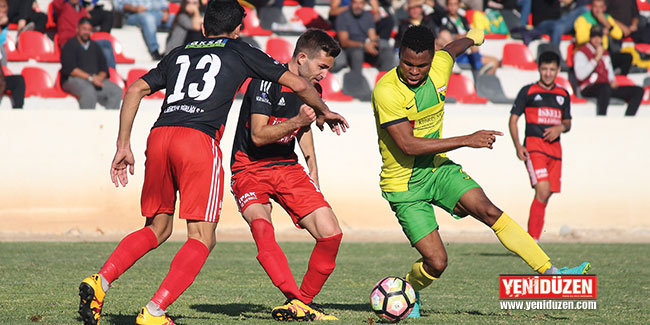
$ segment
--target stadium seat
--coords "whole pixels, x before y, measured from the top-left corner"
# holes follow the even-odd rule
[[[7,60],[12,62],[19,61],[27,61],[29,58],[25,55],[19,52],[13,39],[10,35],[7,35],[7,38],[5,42],[4,47],[7,56]]]
[[[388,71],[379,71],[375,79],[375,84],[385,75]]]
[[[96,32],[91,35],[91,39],[95,41],[98,40],[107,40],[111,42],[113,49],[115,59],[117,63],[134,63],[136,59],[127,57],[123,52],[123,48],[119,40],[109,33],[103,32]]]
[[[339,81],[335,77],[333,73],[328,73],[325,79],[321,80],[319,84],[321,85],[323,92],[322,96],[324,100],[335,101],[352,101],[354,98],[351,96],[345,95],[341,90],[341,85]]]
[[[615,78],[616,81],[619,86],[634,86],[636,85],[635,82],[628,77],[623,75],[616,75]]]
[[[124,80],[115,68],[109,67],[109,80],[116,84],[125,91],[126,90],[126,86]]]
[[[282,63],[288,63],[292,57],[293,51],[293,46],[290,42],[283,38],[279,37],[268,37],[266,44],[266,53],[278,61]]]
[[[644,90],[644,95],[642,99],[642,105],[650,105],[650,86],[646,86]]]
[[[51,31],[56,32],[56,18],[54,14],[54,1],[53,1],[49,3],[47,11],[47,16],[46,31]]]
[[[635,49],[641,53],[650,54],[650,44],[640,43],[636,43],[635,45]]]
[[[293,18],[290,20],[297,21],[301,21],[304,26],[308,28],[314,28],[326,30],[330,30],[333,28],[331,24],[320,15],[314,8],[308,7],[299,7],[295,12]]]
[[[507,97],[504,92],[499,78],[495,75],[484,74],[478,76],[476,80],[476,85],[477,95],[481,97],[486,97],[491,102],[497,104],[512,104],[515,100]]]
[[[570,96],[571,102],[575,104],[586,103],[587,101],[585,98],[581,98],[576,96],[570,83],[568,80],[560,76],[557,76],[555,80],[557,86],[561,87],[565,89],[569,92]]]
[[[168,7],[170,15],[171,14],[172,14],[176,15],[180,9],[180,3],[173,2],[169,2],[169,7]]]
[[[12,71],[6,66],[3,65],[1,66],[3,74],[4,75],[6,76],[13,75]]]
[[[573,67],[575,50],[575,43],[570,43],[567,48],[567,56],[566,60],[567,66],[569,66],[571,68]]]
[[[18,38],[18,51],[23,55],[29,58],[34,59],[40,62],[60,62],[60,56],[59,49],[54,46],[54,45],[45,34],[32,30],[21,32]]]
[[[301,4],[298,1],[294,0],[284,0],[283,2],[283,6],[298,6]]]
[[[128,73],[127,78],[126,85],[125,89],[129,87],[131,84],[144,75],[149,71],[147,69],[137,68],[132,68]],[[144,98],[153,99],[164,99],[165,97],[164,90],[160,90],[162,91],[158,91],[155,93],[147,96]]]
[[[502,65],[507,66],[513,66],[519,69],[526,70],[537,70],[537,65],[533,55],[529,48],[523,43],[516,43],[513,42],[505,44],[503,50],[502,61]]]
[[[637,0],[637,4],[639,11],[650,11],[650,0]]]
[[[479,97],[476,92],[474,85],[471,79],[461,74],[452,74],[450,78],[448,83],[446,97],[456,98],[457,102],[463,103],[476,104],[484,104],[488,102],[488,99],[483,97]]]
[[[260,25],[259,19],[255,11],[247,7],[244,7],[246,15],[243,20],[243,28],[241,31],[242,34],[248,36],[270,36],[272,33],[272,31],[263,29]]]
[[[54,82],[49,74],[43,69],[39,67],[28,66],[24,68],[21,73],[25,80],[26,89],[25,90],[25,97],[29,97],[36,96],[46,98],[63,98],[70,95],[66,93],[60,88],[58,77],[56,82]]]

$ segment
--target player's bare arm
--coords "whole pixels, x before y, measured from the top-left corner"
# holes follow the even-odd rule
[[[545,130],[543,135],[545,141],[551,142],[555,140],[559,137],[561,133],[565,133],[569,131],[571,127],[571,119],[565,119],[564,121],[563,119],[561,124],[550,127],[549,127]]]
[[[315,150],[313,138],[313,134],[310,127],[306,125],[306,127],[301,128],[297,136],[298,144],[300,148],[306,163],[309,170],[309,175],[319,188],[320,188],[317,163],[315,155]]]
[[[413,129],[407,121],[387,126],[386,130],[398,146],[405,154],[414,156],[421,155],[428,155],[442,153],[454,150],[462,147],[481,148],[487,148],[492,149],[492,145],[496,140],[496,136],[502,136],[503,132],[491,130],[481,130],[469,135],[438,139],[421,138],[413,136]]]
[[[453,41],[447,44],[443,49],[452,55],[453,59],[465,52],[468,49],[473,46],[479,46],[483,43],[484,39],[484,35],[483,31],[479,30],[471,29],[466,35],[466,37]]]
[[[323,131],[323,124],[327,123],[332,131],[340,135],[341,131],[345,132],[349,125],[343,116],[329,110],[328,106],[323,102],[315,88],[305,79],[287,70],[280,78],[278,82],[283,85],[288,87],[294,91],[298,97],[302,99],[305,103],[313,108],[318,116],[317,126]]]
[[[509,122],[509,129],[512,140],[515,147],[518,159],[524,161],[528,160],[529,156],[529,152],[522,144],[519,138],[519,133],[517,124],[520,116],[515,114],[511,114]]]
[[[251,114],[251,137],[254,144],[258,146],[266,145],[277,141],[290,134],[296,130],[312,123],[316,119],[316,115],[313,109],[306,105],[302,105],[298,114],[292,118],[277,124],[271,125],[268,124],[269,116],[262,114]]]
[[[120,113],[120,123],[117,144],[117,150],[111,165],[111,180],[117,188],[119,185],[126,186],[128,182],[127,169],[132,176],[134,173],[134,157],[130,145],[130,138],[134,119],[139,107],[139,105],[143,97],[150,93],[151,90],[148,84],[142,79],[138,79],[128,88],[123,101]]]

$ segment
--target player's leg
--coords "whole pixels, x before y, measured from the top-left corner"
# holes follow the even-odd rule
[[[435,230],[423,238],[416,242],[414,246],[423,257],[412,264],[411,271],[406,274],[406,279],[413,287],[416,293],[416,302],[413,309],[407,317],[416,318],[420,317],[420,309],[421,305],[420,296],[420,291],[429,286],[435,280],[439,278],[447,267],[447,254],[440,236],[438,229]]]
[[[496,207],[487,197],[481,188],[475,188],[466,192],[458,202],[454,212],[460,214],[468,214],[487,225],[491,227],[504,247],[521,257],[532,269],[541,274],[554,274],[560,271],[551,264],[550,259],[529,234],[524,231],[519,225],[506,214]],[[568,272],[581,274],[587,272],[590,267],[589,263],[586,262],[577,267],[565,270]]]
[[[539,181],[535,186],[535,196],[531,204],[528,225],[528,232],[535,241],[539,241],[543,228],[545,220],[545,210],[551,195],[550,187],[550,183],[547,179],[543,181]]]
[[[342,237],[342,232],[337,219],[332,209],[328,207],[321,207],[303,218],[299,220],[299,225],[303,228],[307,229],[316,240],[309,262],[307,271],[301,284],[300,291],[304,302],[309,304],[317,294],[321,291],[322,287],[336,266],[335,262],[338,252]]]

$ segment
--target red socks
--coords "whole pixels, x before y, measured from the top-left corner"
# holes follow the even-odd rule
[[[531,204],[529,220],[528,221],[528,232],[534,240],[539,240],[544,225],[544,221],[546,204],[540,201],[535,198]]]
[[[130,268],[134,263],[148,252],[158,246],[158,241],[153,231],[149,227],[145,227],[130,234],[123,239],[112,253],[99,272],[110,284]]]
[[[251,224],[251,231],[256,244],[258,251],[257,259],[271,279],[274,285],[280,289],[287,298],[297,298],[302,300],[296,283],[285,255],[277,243],[275,239],[274,229],[271,223],[264,219],[255,219]]]
[[[342,233],[330,237],[317,239],[317,241],[310,258],[307,271],[304,277],[300,288],[300,292],[303,297],[303,302],[307,303],[311,303],[314,297],[319,293],[329,276],[333,271],[336,265],[335,261],[342,237]]]
[[[177,253],[171,263],[170,270],[157,291],[154,295],[151,301],[164,310],[171,304],[191,285],[203,266],[210,252],[208,248],[200,241],[195,239],[189,238]]]

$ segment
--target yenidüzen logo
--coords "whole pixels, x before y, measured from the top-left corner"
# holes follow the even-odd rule
[[[499,275],[499,299],[597,299],[597,279],[596,275]]]

